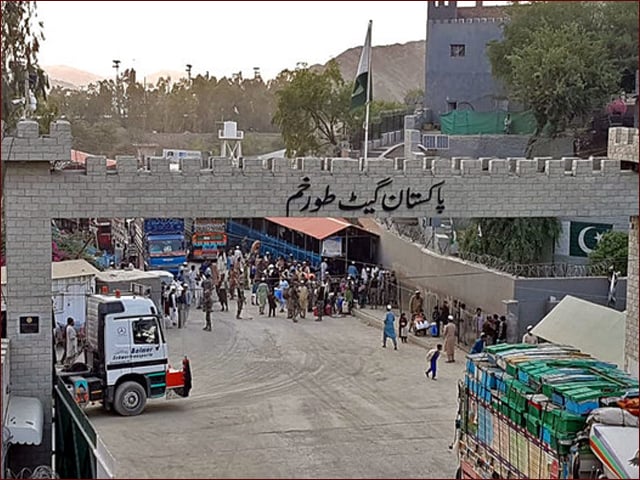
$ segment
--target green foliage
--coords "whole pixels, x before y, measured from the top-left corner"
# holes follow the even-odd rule
[[[489,255],[510,262],[524,264],[542,263],[545,255],[551,248],[561,229],[560,224],[556,218],[485,218],[473,220],[471,225],[461,235],[459,246],[461,254],[470,253],[481,255]]]
[[[40,47],[40,42],[45,39],[42,33],[43,23],[37,22],[36,1],[2,1],[0,17],[1,21],[2,81],[2,119],[11,127],[17,122],[25,107],[11,102],[16,99],[25,97],[25,80],[29,80],[29,88],[40,101],[46,97],[47,80],[45,74],[38,65],[37,55]]]
[[[574,117],[591,113],[596,108],[602,107],[613,93],[617,93],[625,71],[637,68],[638,54],[637,24],[638,20],[638,11],[636,2],[571,2],[534,2],[524,5],[514,5],[508,8],[509,22],[504,26],[504,40],[491,42],[487,50],[494,75],[504,81],[511,97],[525,103],[535,113],[539,135],[546,125],[551,136],[563,130]]]
[[[626,276],[627,272],[628,258],[628,236],[625,232],[611,231],[604,234],[602,238],[593,251],[589,255],[589,260],[590,264],[598,264],[604,262],[610,262],[616,271],[620,271],[622,276]]]
[[[424,90],[420,88],[416,88],[406,92],[403,99],[404,103],[407,107],[414,107],[423,103],[424,99]]]
[[[304,68],[280,73],[289,80],[286,86],[276,93],[277,105],[273,122],[281,130],[287,152],[287,156],[317,154],[330,149],[336,150],[343,135],[343,127],[350,116],[349,105],[351,86],[345,83],[341,75],[337,61],[331,60],[324,71],[319,72]]]

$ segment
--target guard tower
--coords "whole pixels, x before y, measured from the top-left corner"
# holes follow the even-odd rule
[[[223,121],[223,129],[218,131],[218,136],[221,141],[222,139],[221,154],[222,157],[231,158],[233,165],[239,165],[242,154],[241,143],[244,137],[244,132],[237,130],[237,123],[233,121]]]

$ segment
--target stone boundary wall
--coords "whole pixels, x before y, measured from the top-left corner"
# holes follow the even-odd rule
[[[639,138],[638,129],[621,127],[617,127],[609,129],[608,144],[608,157],[612,159],[623,161],[628,161],[638,163],[640,145],[639,144]]]

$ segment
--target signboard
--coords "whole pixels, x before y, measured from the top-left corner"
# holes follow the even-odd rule
[[[35,334],[39,333],[39,316],[20,316],[19,319],[19,330],[21,334]]]
[[[322,244],[322,256],[331,257],[337,257],[342,255],[342,237],[331,237],[324,240]]]
[[[188,158],[202,158],[202,153],[199,151],[184,150],[170,149],[163,149],[163,157],[166,158],[178,160]]]

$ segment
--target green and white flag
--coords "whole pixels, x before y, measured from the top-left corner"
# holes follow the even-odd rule
[[[362,106],[371,101],[372,95],[370,77],[371,49],[371,39],[372,21],[369,21],[369,23],[364,45],[361,54],[356,75],[354,89],[351,98],[351,108],[352,110],[358,107]]]
[[[603,235],[612,230],[613,224],[607,224],[576,222],[571,222],[570,226],[569,245],[569,256],[587,257],[596,247]]]

